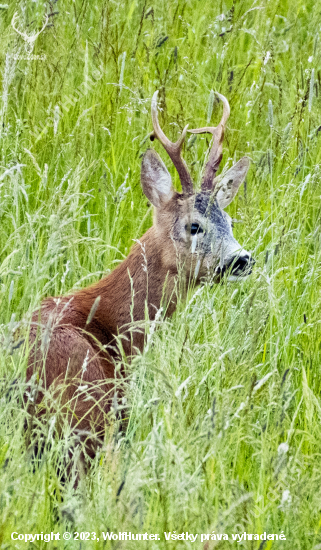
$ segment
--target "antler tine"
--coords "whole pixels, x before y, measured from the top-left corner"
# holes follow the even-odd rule
[[[173,163],[179,175],[182,186],[183,193],[188,194],[193,194],[193,183],[186,164],[184,160],[181,156],[181,149],[186,136],[188,125],[186,125],[179,139],[174,143],[168,139],[162,130],[159,124],[157,110],[157,101],[158,91],[155,91],[152,99],[151,108],[151,113],[154,132],[153,133],[163,146]]]
[[[209,133],[213,134],[213,141],[207,164],[206,164],[201,187],[203,191],[212,191],[214,187],[214,179],[215,175],[218,170],[222,157],[222,145],[224,136],[225,126],[230,114],[230,107],[227,99],[223,95],[216,93],[217,97],[223,102],[223,114],[220,122],[217,127],[204,127],[202,128],[189,130],[189,132],[196,134]]]

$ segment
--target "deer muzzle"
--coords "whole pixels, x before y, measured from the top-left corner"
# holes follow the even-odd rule
[[[237,254],[232,257],[227,259],[223,266],[216,269],[216,274],[221,277],[225,274],[228,274],[228,280],[233,281],[239,278],[244,278],[252,273],[252,269],[255,263],[256,263],[250,252],[245,250],[241,250],[239,254]]]

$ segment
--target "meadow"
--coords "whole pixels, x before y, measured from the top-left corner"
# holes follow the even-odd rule
[[[227,533],[230,541],[209,540],[206,549],[321,549],[321,375],[321,185],[320,145],[321,115],[321,5],[320,1],[198,0],[94,0],[47,0],[43,2],[12,1],[0,5],[1,68],[0,140],[0,549],[23,548],[126,548],[155,549],[205,548],[201,541],[165,540],[163,532]],[[76,489],[74,477],[65,480],[62,474],[73,435],[66,425],[59,437],[52,412],[26,433],[25,377],[28,347],[26,337],[31,314],[45,296],[58,296],[96,281],[115,267],[128,253],[132,244],[152,225],[152,208],[140,189],[141,154],[151,145],[161,154],[179,191],[179,179],[160,143],[149,141],[151,96],[159,89],[161,126],[174,141],[186,123],[195,128],[220,121],[221,107],[212,92],[218,91],[227,97],[232,107],[224,142],[222,166],[230,165],[246,154],[253,160],[246,180],[228,212],[235,220],[234,236],[257,259],[252,275],[243,281],[189,289],[187,300],[180,300],[174,317],[149,325],[146,350],[127,365],[126,429],[121,430],[116,416],[106,428],[105,443]],[[48,533],[52,531],[160,533],[161,541],[90,541],[12,542],[11,533]],[[208,135],[188,138],[183,154],[198,186],[210,141]],[[284,533],[286,541],[260,540],[231,542],[231,533]],[[16,11],[15,27],[30,36],[41,29],[46,12],[49,22],[33,43],[14,30],[11,22]],[[35,458],[29,442],[42,441],[43,453]]]

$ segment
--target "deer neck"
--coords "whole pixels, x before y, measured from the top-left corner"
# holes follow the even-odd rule
[[[176,310],[176,291],[177,271],[171,271],[164,265],[159,249],[156,231],[153,226],[136,242],[127,258],[112,271],[109,275],[93,285],[76,293],[73,302],[73,308],[83,310],[83,317],[88,316],[95,300],[99,296],[99,305],[91,323],[87,326],[87,330],[96,336],[101,343],[105,343],[116,335],[123,335],[123,346],[127,354],[130,354],[135,346],[142,351],[144,343],[144,322],[146,318],[146,307],[147,305],[149,319],[153,320],[160,307],[164,308],[165,315],[170,315]]]

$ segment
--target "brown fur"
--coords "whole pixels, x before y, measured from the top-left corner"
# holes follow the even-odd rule
[[[174,292],[176,269],[172,270],[168,260],[169,251],[155,253],[159,248],[159,235],[153,226],[133,247],[128,257],[110,274],[96,283],[59,299],[48,298],[43,301],[40,311],[34,312],[29,340],[31,348],[27,372],[27,381],[36,373],[40,373],[46,390],[50,389],[53,401],[58,399],[61,409],[75,429],[88,432],[103,433],[107,414],[110,410],[115,388],[114,379],[115,361],[120,360],[120,353],[114,337],[120,335],[123,349],[127,356],[131,356],[137,349],[142,351],[144,344],[144,328],[138,324],[145,319],[145,304],[148,304],[149,319],[153,320],[163,298],[168,300],[166,314],[172,314],[176,306]],[[85,325],[95,300],[99,295],[100,301],[92,321]],[[38,407],[44,397],[46,391],[40,391],[37,400]],[[87,385],[87,391],[79,392],[78,388]],[[164,298],[163,291],[166,279],[166,293]],[[88,401],[88,393],[94,399]],[[83,368],[85,361],[88,367]],[[145,263],[147,259],[147,272]]]

